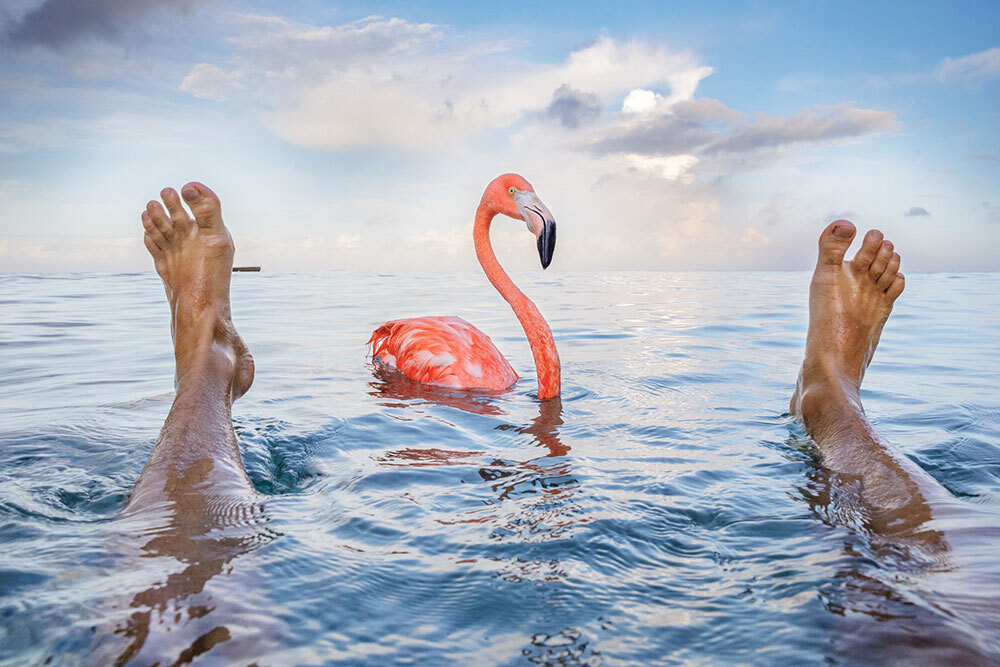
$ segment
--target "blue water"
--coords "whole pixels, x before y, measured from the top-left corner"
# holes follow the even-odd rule
[[[479,274],[389,275],[335,272],[313,275],[236,274],[233,281],[233,318],[257,359],[255,386],[233,409],[248,473],[263,496],[262,508],[236,521],[239,539],[209,532],[191,549],[172,550],[156,541],[157,529],[117,516],[147,458],[172,400],[173,366],[166,304],[156,275],[0,275],[0,659],[10,665],[104,663],[132,618],[148,624],[147,650],[202,664],[605,664],[698,663],[814,664],[890,657],[893,636],[962,634],[962,620],[910,593],[920,585],[921,572],[875,548],[864,526],[839,520],[813,446],[786,412],[806,333],[806,273],[536,273],[514,276],[550,320],[564,365],[562,404],[535,402],[530,350],[506,305]],[[1000,520],[1000,275],[910,275],[865,383],[863,398],[872,422],[903,452],[965,502]],[[384,319],[431,314],[460,315],[490,334],[523,379],[501,397],[429,391],[374,374],[363,345],[371,330]],[[1000,544],[985,540],[983,554],[1000,554]]]

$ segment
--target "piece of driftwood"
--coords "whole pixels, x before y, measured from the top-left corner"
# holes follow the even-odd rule
[[[261,271],[261,266],[234,266],[232,270],[234,272],[257,272]]]

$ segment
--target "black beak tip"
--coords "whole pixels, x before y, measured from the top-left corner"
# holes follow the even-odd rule
[[[553,256],[556,237],[555,222],[545,221],[543,229],[537,240],[537,246],[541,263],[543,270],[547,268],[550,264]]]

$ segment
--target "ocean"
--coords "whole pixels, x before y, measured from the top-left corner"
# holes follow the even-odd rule
[[[258,512],[192,538],[193,548],[175,551],[157,541],[159,528],[119,517],[173,400],[173,366],[168,309],[156,274],[0,275],[0,662],[11,665],[111,663],[141,627],[148,628],[145,650],[200,664],[618,665],[731,663],[798,664],[889,660],[893,641],[961,634],[988,660],[1000,655],[1000,640],[976,633],[921,594],[921,563],[840,512],[814,445],[786,411],[801,359],[807,323],[808,273],[525,273],[512,276],[549,319],[562,361],[562,401],[537,402],[531,353],[513,313],[480,274],[265,273],[233,274],[233,317],[256,360],[255,385],[232,409],[247,471],[261,496]],[[861,392],[868,416],[891,442],[956,496],[1000,523],[1000,274],[909,274]],[[522,378],[512,390],[495,396],[426,388],[375,370],[366,355],[365,340],[387,318],[458,314],[488,333]],[[984,539],[981,554],[1000,554],[1000,543]],[[193,641],[185,634],[193,627],[213,628]]]

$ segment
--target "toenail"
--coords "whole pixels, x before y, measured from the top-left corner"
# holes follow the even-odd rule
[[[197,200],[201,196],[197,189],[192,186],[192,187],[185,188],[182,192],[182,194],[186,200],[190,202]]]
[[[852,231],[850,227],[844,226],[835,227],[833,233],[836,238],[843,239],[847,239],[851,237]]]

